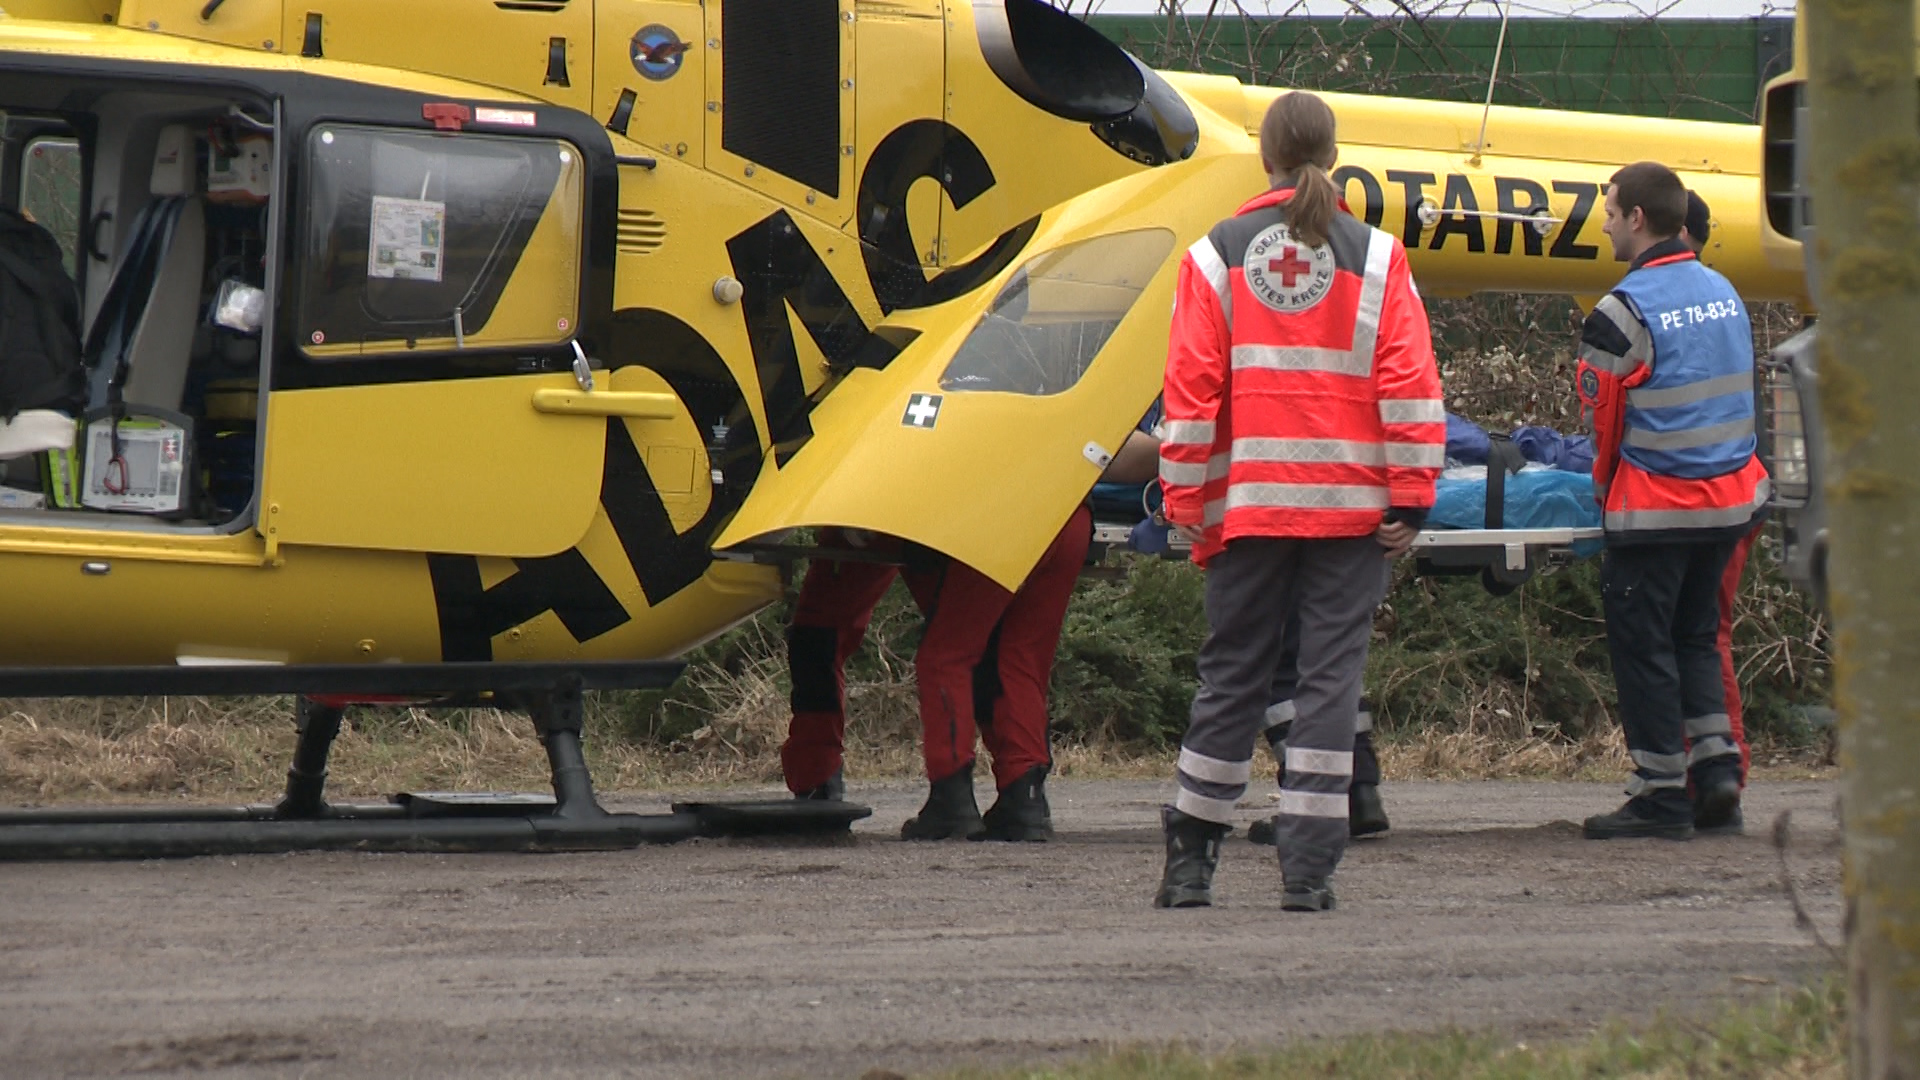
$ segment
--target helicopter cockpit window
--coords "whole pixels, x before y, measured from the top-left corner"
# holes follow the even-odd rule
[[[313,359],[341,359],[406,352],[556,344],[571,338],[578,315],[583,221],[583,171],[578,150],[558,140],[392,130],[348,125],[318,125],[309,133],[307,151],[308,190],[296,318],[300,347]]]
[[[1174,235],[1165,229],[1147,229],[1101,237],[1062,247],[1031,260],[1014,275],[956,353],[941,377],[940,386],[947,391],[997,391],[1039,396],[1058,394],[1076,385],[1173,249]]]

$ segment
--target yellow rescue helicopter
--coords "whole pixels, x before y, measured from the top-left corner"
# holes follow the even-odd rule
[[[837,524],[905,536],[1016,587],[1158,390],[1178,255],[1264,183],[1254,132],[1276,89],[1150,69],[1068,14],[1034,0],[7,0],[0,28],[5,205],[17,207],[41,157],[72,164],[70,263],[82,297],[87,396],[78,416],[41,408],[15,416],[0,522],[0,694],[252,692],[493,698],[530,709],[549,736],[561,811],[493,833],[425,834],[409,816],[382,844],[564,844],[554,820],[598,814],[578,758],[578,690],[670,680],[674,657],[779,598],[800,529]],[[1600,230],[1603,183],[1619,164],[1653,158],[1673,167],[1719,211],[1709,257],[1751,300],[1803,299],[1803,275],[1762,250],[1759,128],[1329,94],[1341,126],[1339,180],[1356,215],[1403,238],[1426,296],[1497,290],[1600,295],[1619,278]],[[378,823],[324,808],[317,787],[340,700],[325,699],[301,744],[301,794],[264,816],[319,825],[282,845],[342,843]],[[199,831],[178,850],[274,846]],[[32,851],[122,849],[63,833]],[[14,835],[79,820],[11,817]],[[179,832],[140,833],[165,850]]]

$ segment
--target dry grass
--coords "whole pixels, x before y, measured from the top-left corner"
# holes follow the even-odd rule
[[[1608,780],[1623,777],[1631,767],[1622,742],[1615,733],[1593,733],[1577,742],[1536,736],[1502,738],[1470,730],[1442,731],[1427,728],[1403,739],[1382,740],[1378,748],[1385,779],[1535,779]]]
[[[291,708],[279,700],[154,699],[45,702],[0,701],[0,801],[9,804],[176,799],[220,801],[269,799],[282,785],[294,738]],[[441,715],[415,710],[352,714],[335,747],[328,788],[337,795],[361,797],[402,790],[544,790],[548,783],[544,753],[526,717],[479,708]],[[770,671],[751,668],[729,679],[724,705],[692,736],[666,749],[635,746],[590,728],[587,744],[598,785],[608,791],[779,783],[778,749],[788,712]],[[1545,737],[1513,738],[1471,730],[1430,730],[1381,741],[1383,771],[1388,779],[1536,779],[1613,780],[1625,776],[1628,764],[1617,734],[1596,734],[1576,743]],[[904,684],[850,686],[849,776],[856,780],[921,776],[918,746],[908,729],[913,705],[910,675]],[[1173,753],[1110,743],[1070,743],[1056,747],[1056,774],[1064,777],[1155,779],[1172,777]],[[1755,756],[1756,775],[1775,779],[1831,777],[1833,768],[1816,754],[1762,751]]]
[[[216,800],[269,798],[283,783],[294,740],[291,710],[286,703],[262,699],[224,704],[206,699],[105,699],[98,701],[0,702],[0,799],[14,803],[178,798]],[[544,753],[526,718],[492,710],[468,710],[445,715],[411,710],[353,715],[336,743],[330,769],[329,792],[355,797],[407,789],[541,790],[549,784]],[[642,788],[699,775],[697,768],[674,768],[670,758],[602,740],[589,743],[589,756],[602,787]]]

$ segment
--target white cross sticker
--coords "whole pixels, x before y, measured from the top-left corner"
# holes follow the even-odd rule
[[[934,427],[941,407],[942,395],[917,393],[911,395],[902,420],[903,426],[930,429]]]

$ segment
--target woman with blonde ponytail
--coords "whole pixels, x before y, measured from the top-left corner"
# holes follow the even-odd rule
[[[1253,753],[1289,618],[1299,619],[1298,677],[1276,831],[1285,911],[1325,911],[1335,906],[1330,880],[1346,845],[1355,727],[1373,612],[1383,596],[1382,560],[1405,552],[1424,520],[1444,458],[1444,414],[1427,319],[1399,240],[1352,217],[1328,173],[1337,159],[1334,115],[1322,98],[1299,90],[1278,97],[1262,120],[1259,148],[1271,186],[1193,245],[1181,264],[1165,382],[1161,475],[1165,518],[1193,540],[1194,559],[1207,571],[1205,603],[1210,631],[1197,659],[1201,681],[1179,760],[1176,799],[1163,810],[1166,862],[1156,907],[1208,906],[1219,847],[1249,780]]]

